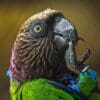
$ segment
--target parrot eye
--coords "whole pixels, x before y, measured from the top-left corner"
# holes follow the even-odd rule
[[[42,31],[42,27],[40,25],[36,25],[35,27],[34,25],[34,30],[37,34],[38,33]]]
[[[37,37],[42,37],[47,35],[46,28],[46,23],[43,21],[36,21],[32,23],[30,29],[30,31],[34,37],[39,38]]]

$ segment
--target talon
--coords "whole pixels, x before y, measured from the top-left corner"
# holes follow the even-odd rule
[[[87,50],[83,57],[82,58],[79,62],[81,63],[79,64],[83,64],[90,56],[90,52],[91,54],[90,49],[87,48]]]

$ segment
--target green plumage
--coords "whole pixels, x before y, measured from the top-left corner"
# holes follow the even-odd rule
[[[11,82],[11,85],[12,86],[10,90],[11,96],[12,97],[12,100],[75,100],[76,98],[77,100],[81,100],[81,98],[77,95],[76,94],[73,94],[73,95],[69,94],[67,92],[65,92],[63,90],[60,89],[58,89],[48,83],[48,80],[47,79],[35,79],[35,80],[29,81],[23,84],[21,87],[20,84],[16,80],[14,80]],[[83,82],[78,85],[82,93],[86,94],[87,95],[88,94],[89,97],[89,100],[95,100],[93,98],[96,98],[96,100],[100,100],[100,94],[94,92],[92,92],[90,90],[94,89],[92,87],[94,87],[95,84],[94,84],[94,82],[93,83],[91,83],[91,79],[89,79],[89,81],[87,81],[88,78],[85,77],[87,79],[83,80]],[[87,82],[87,84],[83,84]],[[90,82],[88,85],[88,82]],[[91,86],[93,86],[91,87]],[[94,84],[94,85],[93,84]]]
[[[78,80],[80,80],[80,83],[77,85],[83,95],[84,94],[86,96],[88,96],[89,100],[100,100],[100,93],[96,93],[95,90],[96,85],[96,81],[92,79],[88,76],[83,74],[80,74]]]
[[[56,88],[52,86],[47,83],[48,81],[49,80],[41,79],[37,79],[39,80],[32,81],[30,82],[32,83],[28,82],[25,84],[24,84],[22,88],[23,88],[22,95],[23,100],[60,100],[62,99],[67,100],[65,99],[73,100],[72,96],[69,95],[71,94],[68,94],[61,90],[57,89]]]
[[[89,99],[92,100],[100,100],[100,93],[93,93],[91,94]]]
[[[69,94],[65,92],[50,85],[49,86],[48,80],[44,79],[38,79],[34,80],[27,82],[26,83],[22,85],[20,89],[18,88],[20,85],[18,86],[15,81],[13,81],[15,84],[13,85],[13,88],[12,88],[10,93],[12,94],[12,100],[74,100],[74,98]],[[12,84],[14,83],[10,83]],[[15,88],[14,86],[15,85]]]
[[[90,95],[92,90],[94,90],[94,89],[96,86],[96,81],[92,80],[89,76],[80,75],[79,78],[80,82],[81,81],[78,85],[79,88],[82,93],[87,96]]]

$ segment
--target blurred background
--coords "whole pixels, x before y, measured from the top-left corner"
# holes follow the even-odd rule
[[[10,100],[9,91],[9,80],[7,76],[6,77],[6,72],[9,66],[9,62],[11,53],[11,48],[16,37],[19,29],[20,27],[26,19],[32,15],[45,9],[48,8],[56,9],[61,11],[67,18],[71,20],[72,23],[76,26],[79,36],[84,38],[87,41],[84,43],[80,41],[77,47],[77,52],[78,58],[81,58],[85,51],[85,48],[90,48],[92,53],[90,59],[86,62],[92,66],[100,73],[100,32],[99,33],[100,27],[100,0],[0,0],[0,47],[1,45],[0,50],[0,100]]]

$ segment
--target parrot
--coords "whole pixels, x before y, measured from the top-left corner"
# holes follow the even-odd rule
[[[77,44],[79,39],[77,31],[75,27],[59,10],[54,10],[49,8],[32,16],[26,20],[19,30],[17,37],[12,48],[12,53],[10,61],[10,65],[8,70],[7,73],[10,79],[10,90],[11,100],[91,100],[94,98],[98,98],[95,100],[100,100],[100,94],[95,92],[93,92],[96,87],[97,76],[96,72],[92,69],[86,67],[86,68],[79,70],[78,67],[79,66],[83,65],[79,63],[76,59],[75,52],[75,48]],[[80,61],[83,63],[85,61],[84,59]],[[69,65],[69,67],[66,66]]]

